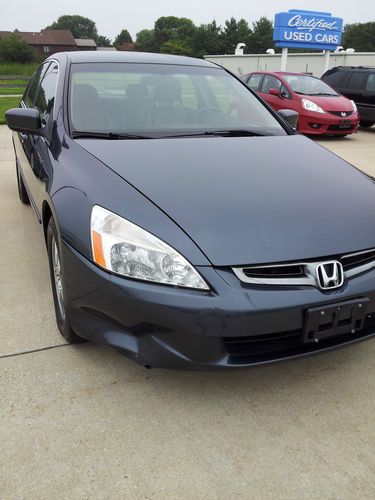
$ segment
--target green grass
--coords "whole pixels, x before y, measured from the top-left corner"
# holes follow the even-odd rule
[[[0,124],[5,124],[5,113],[8,109],[18,107],[19,101],[20,99],[16,97],[1,97],[0,100]]]
[[[10,63],[8,64],[4,63],[0,63],[0,75],[12,75],[31,76],[35,71],[39,65],[39,63],[22,64],[16,63]]]
[[[27,85],[28,81],[28,79],[26,80],[22,79],[14,80],[5,80],[0,78],[0,85],[15,85],[19,86],[24,87]]]
[[[25,88],[26,87],[0,87],[0,96],[3,95],[23,95]]]

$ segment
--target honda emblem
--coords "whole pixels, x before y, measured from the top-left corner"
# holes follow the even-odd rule
[[[318,264],[316,267],[316,279],[320,289],[327,290],[337,288],[342,286],[344,282],[344,273],[342,265],[339,261],[328,261]]]

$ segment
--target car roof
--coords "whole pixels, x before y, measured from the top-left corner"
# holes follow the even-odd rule
[[[94,63],[98,62],[117,63],[121,62],[126,63],[138,63],[161,64],[177,65],[198,66],[217,68],[221,67],[214,63],[201,59],[182,56],[141,52],[121,51],[73,51],[71,52],[64,52],[56,53],[51,56],[51,59],[58,59],[65,56],[70,63]]]
[[[336,66],[338,67],[334,67],[328,70],[327,71],[326,73],[337,71],[373,71],[375,70],[375,66]]]
[[[264,71],[259,70],[255,71],[247,73],[248,74],[265,74],[277,76],[282,77],[288,75],[302,76],[306,76],[316,78],[318,78],[314,76],[306,73],[297,72],[293,72],[273,71]],[[245,76],[247,75],[242,75]]]

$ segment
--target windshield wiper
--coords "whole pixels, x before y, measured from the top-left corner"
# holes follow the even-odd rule
[[[193,137],[211,136],[232,137],[242,137],[249,136],[247,137],[256,136],[264,136],[267,134],[264,134],[250,130],[242,129],[226,129],[222,130],[216,130],[199,132],[195,133],[195,132],[190,133],[176,134],[165,136],[159,138],[172,138]]]
[[[315,93],[311,94],[308,95],[312,96],[337,96],[337,94],[327,93]]]
[[[72,132],[72,137],[76,139],[77,138],[94,138],[108,140],[134,139],[151,139],[151,137],[134,134],[121,133],[113,132],[101,132],[79,131]]]

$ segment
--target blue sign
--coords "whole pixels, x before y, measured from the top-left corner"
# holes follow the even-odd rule
[[[280,12],[275,15],[273,38],[277,47],[285,47],[306,48],[324,50],[334,50],[340,45],[343,28],[343,18],[332,17],[330,13],[298,10],[290,10],[287,12]]]

